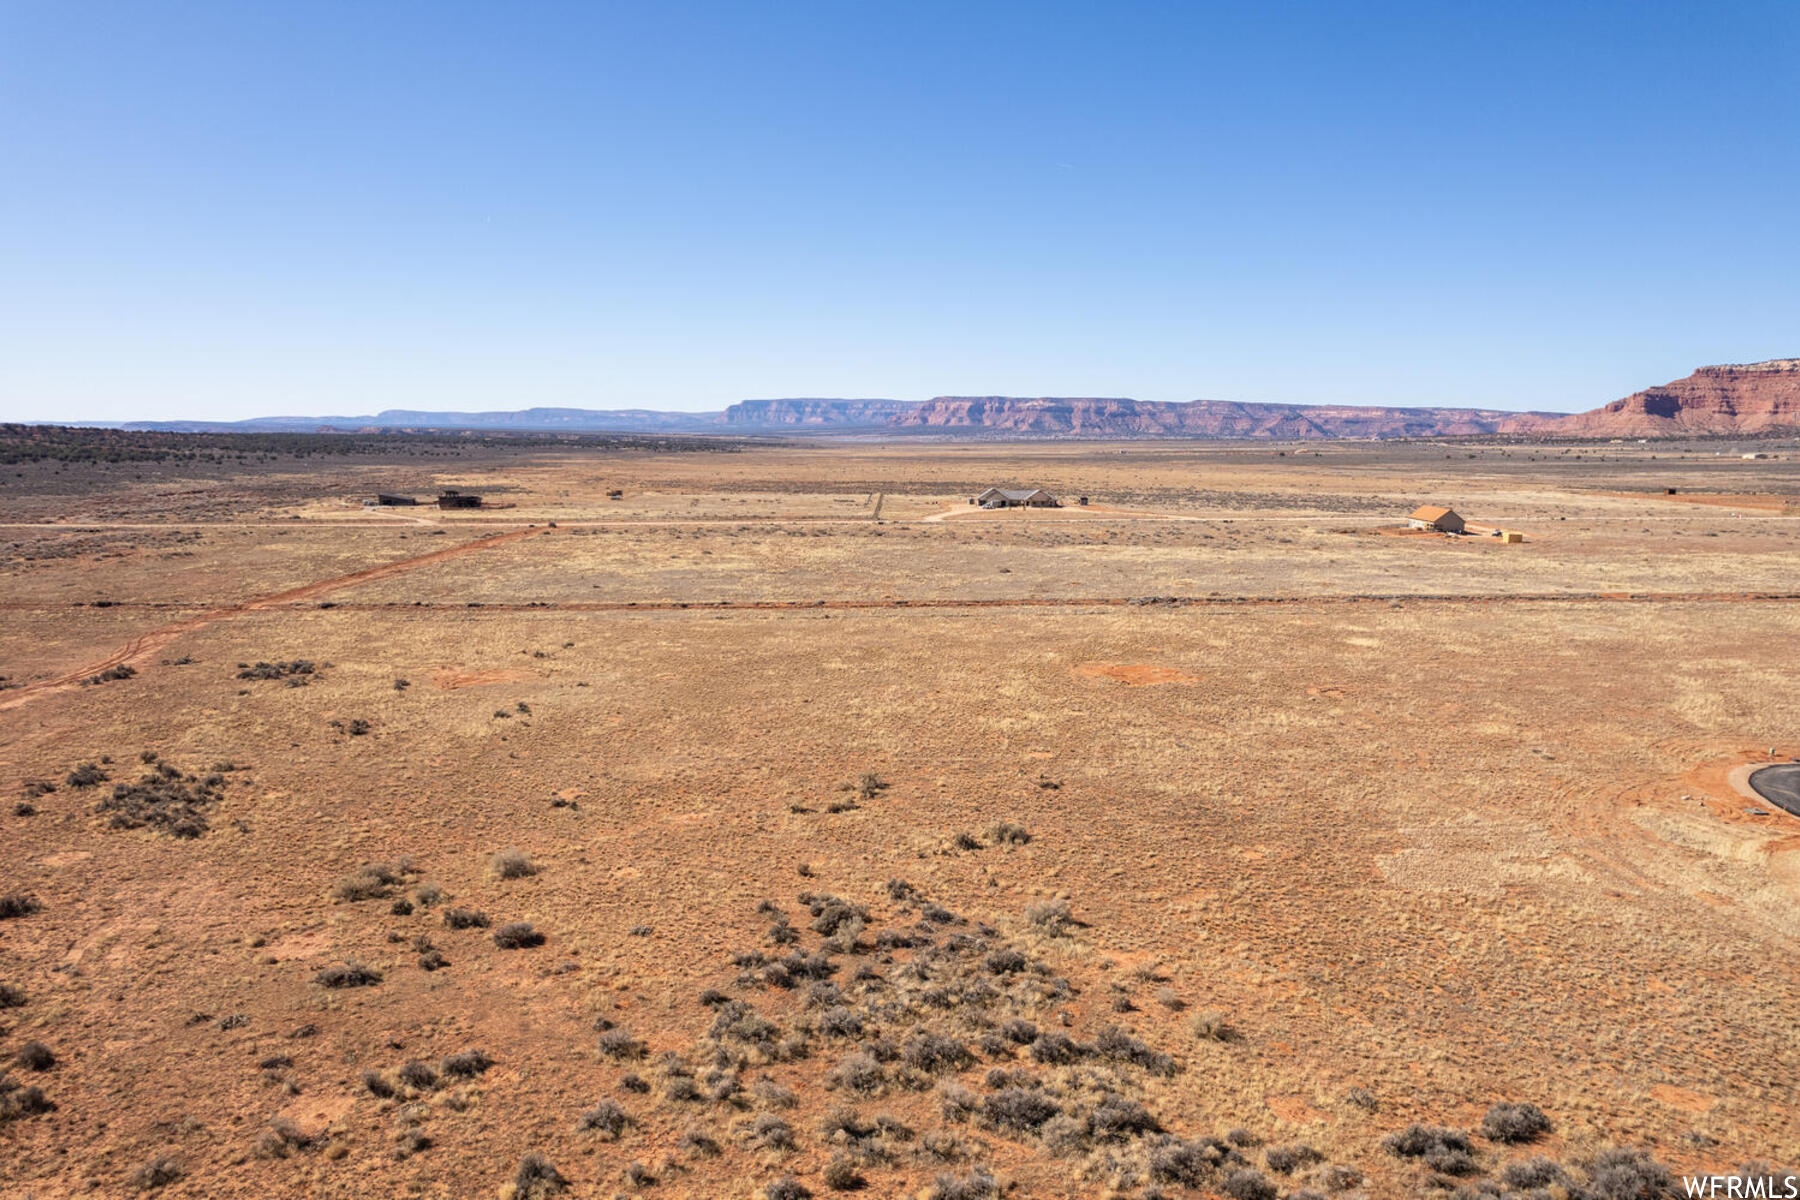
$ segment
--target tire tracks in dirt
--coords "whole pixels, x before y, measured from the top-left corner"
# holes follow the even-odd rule
[[[549,532],[548,528],[531,527],[481,537],[436,551],[242,601],[238,603],[211,608],[133,637],[104,659],[58,677],[30,682],[0,695],[0,711],[10,711],[50,693],[78,686],[83,680],[117,666],[137,664],[178,637],[217,622],[250,613],[269,610],[314,599],[340,589],[413,571],[419,568]],[[108,607],[126,607],[117,603]]]

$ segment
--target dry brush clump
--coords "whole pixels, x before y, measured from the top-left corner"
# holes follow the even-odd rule
[[[411,860],[404,857],[393,864],[366,864],[342,876],[332,887],[332,899],[341,902],[355,902],[388,898],[395,888],[406,886],[418,872]]]
[[[508,848],[493,855],[490,861],[489,870],[497,878],[503,880],[513,880],[527,877],[537,874],[540,868],[524,853],[515,848]]]
[[[224,799],[225,776],[216,770],[203,775],[184,773],[170,763],[159,761],[135,782],[115,784],[110,794],[99,802],[98,811],[107,816],[109,827],[116,829],[146,829],[181,839],[199,838],[209,830],[209,812]]]
[[[46,1094],[40,1085],[21,1085],[9,1075],[0,1072],[0,1125],[30,1117],[46,1114],[55,1110],[57,1106]]]
[[[10,894],[0,897],[0,919],[17,919],[40,912],[43,906],[34,896],[23,894]]]
[[[261,661],[253,663],[239,663],[236,678],[250,681],[286,680],[289,686],[305,686],[316,673],[318,664],[310,660],[298,659],[273,662]]]

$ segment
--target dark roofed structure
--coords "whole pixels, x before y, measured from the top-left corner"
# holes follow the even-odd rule
[[[971,498],[970,503],[986,507],[1060,507],[1059,502],[1049,493],[1041,489],[1006,489],[991,487]]]

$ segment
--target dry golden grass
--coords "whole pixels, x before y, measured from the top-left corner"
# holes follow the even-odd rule
[[[991,1066],[1039,1071],[1066,1107],[1093,1106],[1092,1070],[1184,1139],[1242,1129],[1364,1173],[1367,1196],[1415,1193],[1429,1172],[1380,1150],[1382,1137],[1416,1120],[1473,1131],[1494,1100],[1538,1103],[1556,1130],[1535,1148],[1474,1141],[1483,1172],[1539,1151],[1573,1164],[1609,1145],[1634,1145],[1683,1170],[1800,1158],[1795,973],[1800,826],[1731,790],[1730,767],[1795,743],[1800,603],[1740,595],[1796,591],[1794,518],[1640,496],[1658,479],[1721,492],[1800,494],[1794,466],[1612,447],[1572,454],[1414,447],[1061,446],[819,446],[703,456],[512,454],[416,474],[409,487],[500,485],[513,510],[369,515],[344,503],[381,472],[321,465],[313,498],[296,472],[207,483],[210,524],[180,507],[181,480],[97,471],[78,496],[9,496],[0,671],[3,892],[37,896],[43,911],[0,923],[0,982],[24,989],[26,1004],[0,1011],[0,1052],[42,1041],[57,1063],[31,1078],[57,1108],[0,1124],[0,1178],[21,1195],[123,1194],[154,1159],[179,1163],[170,1196],[495,1196],[529,1153],[543,1154],[582,1196],[632,1190],[627,1165],[643,1163],[660,1195],[744,1198],[789,1173],[820,1195],[836,1143],[819,1124],[848,1095],[825,1084],[852,1044],[813,1028],[803,1056],[751,1053],[740,1100],[685,1100],[662,1055],[681,1054],[702,1092],[714,1063],[708,988],[751,1003],[791,1035],[820,1020],[805,994],[740,981],[737,952],[778,954],[760,900],[786,909],[809,954],[822,944],[799,894],[831,894],[868,909],[867,927],[832,977],[897,1042],[931,1028],[968,1040],[1012,1012],[1083,1041],[1118,1023],[1178,1064],[1172,1077],[1106,1059],[1061,1072],[983,1050],[958,1079],[980,1097]],[[1056,1157],[1042,1139],[944,1117],[942,1094],[896,1082],[855,1108],[911,1126],[860,1168],[875,1195],[915,1195],[940,1171],[924,1135],[949,1129],[1021,1196],[1100,1195],[1148,1161],[1142,1138]],[[921,948],[877,950],[878,931],[913,929],[926,899],[969,921],[939,930],[1017,948],[1071,993],[918,1013],[853,978],[861,963],[902,991]],[[94,790],[59,783],[83,762],[135,780],[144,749],[185,773],[233,763],[201,838],[111,828]],[[1375,534],[1427,498],[1528,534],[1519,546]],[[1090,494],[1108,513],[969,513],[962,494],[991,480]],[[398,1072],[474,1048],[494,1065],[413,1095]],[[344,875],[413,857],[384,899],[334,900]],[[238,677],[239,662],[314,661],[306,686]],[[789,1122],[795,1149],[754,1148],[737,1129],[765,1113]],[[1023,914],[1059,896],[1080,925],[1049,938]],[[646,1044],[639,1061],[601,1054],[597,1018]],[[614,1139],[576,1126],[604,1098],[631,1116]],[[122,656],[138,674],[96,685],[52,682]],[[381,976],[372,986],[321,987],[317,973],[351,961]],[[501,949],[492,932],[521,920],[547,935],[541,948]],[[536,524],[526,535],[408,567],[408,559]],[[1223,1014],[1235,1038],[1195,1038],[1196,1013]],[[539,869],[503,879],[493,856],[514,847]],[[447,928],[446,907],[485,911],[490,928]],[[1288,1191],[1325,1178],[1317,1163],[1276,1179]],[[791,1109],[754,1094],[761,1078],[795,1092]],[[428,882],[451,898],[389,911]],[[1124,604],[1164,596],[1283,603]],[[1028,843],[993,845],[999,821],[1025,827]],[[10,816],[34,778],[60,787]],[[690,1127],[719,1143],[716,1157],[681,1144]],[[275,1117],[304,1136],[262,1145]],[[867,771],[889,786],[844,791]]]

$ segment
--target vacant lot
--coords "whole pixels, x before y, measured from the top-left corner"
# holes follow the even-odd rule
[[[1734,767],[1800,752],[1800,466],[1791,448],[1753,463],[1698,446],[857,445],[817,442],[703,454],[615,447],[480,447],[446,459],[20,465],[0,503],[0,1056],[0,1172],[10,1195],[387,1196],[585,1195],[794,1196],[863,1184],[871,1195],[1016,1196],[1409,1195],[1491,1181],[1653,1181],[1642,1151],[1679,1172],[1799,1160],[1800,821],[1733,788]],[[1527,540],[1395,535],[1418,504],[1440,503]],[[965,498],[987,484],[1046,486],[1072,503],[1050,512],[979,512]],[[509,508],[364,510],[365,495],[477,490]],[[1549,1131],[1516,1113],[1482,1124],[1496,1101],[1540,1106]]]

